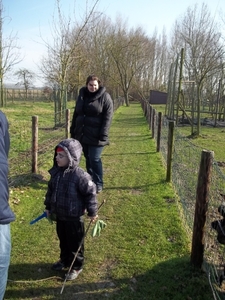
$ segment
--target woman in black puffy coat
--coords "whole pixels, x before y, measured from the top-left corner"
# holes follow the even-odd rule
[[[97,76],[93,75],[89,75],[86,81],[86,86],[80,89],[73,116],[71,128],[70,129],[71,137],[77,139],[82,145],[84,154],[86,161],[86,166],[87,172],[91,175],[93,180],[97,187],[97,193],[101,192],[103,188],[103,170],[101,156],[104,146],[109,144],[109,139],[108,135],[113,115],[113,102],[105,87],[101,85],[101,82]]]

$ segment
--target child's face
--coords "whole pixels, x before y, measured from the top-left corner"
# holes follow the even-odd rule
[[[65,152],[63,151],[59,151],[61,152],[57,152],[56,159],[56,161],[59,167],[67,167],[69,164],[69,160]]]

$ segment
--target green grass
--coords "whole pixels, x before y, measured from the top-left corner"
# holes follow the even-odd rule
[[[214,151],[214,156],[216,161],[220,161],[225,162],[224,144],[225,132],[225,127],[215,127],[217,128],[206,126],[201,126],[200,136],[196,137],[191,137],[191,129],[188,125],[188,127],[179,127],[179,131],[185,136],[189,137],[191,142],[195,145],[202,148],[210,151]]]
[[[8,103],[6,107],[1,110],[6,113],[9,121],[11,141],[12,147],[10,154],[10,158],[17,156],[21,152],[25,151],[31,147],[32,131],[32,116],[38,116],[39,136],[39,141],[41,142],[47,139],[49,131],[45,129],[51,129],[51,135],[55,134],[54,133],[53,128],[55,124],[54,119],[54,102],[20,102],[19,101],[12,103]],[[74,106],[74,101],[70,101],[72,102],[68,102],[68,108],[72,109]]]
[[[201,126],[200,129],[200,135],[198,136],[191,136],[191,126],[185,125],[183,126],[181,125],[177,127],[177,129],[180,133],[181,134],[189,138],[192,143],[197,146],[203,149],[209,150],[210,151],[214,151],[214,156],[216,161],[218,161],[225,162],[224,142],[225,134],[225,127],[215,127],[215,128],[211,126]],[[162,112],[162,114],[165,114],[165,105],[154,105],[153,107],[155,108],[157,112]]]
[[[103,152],[103,161],[105,181],[105,189],[98,197],[99,202],[106,201],[99,213],[99,218],[105,221],[107,226],[101,233],[100,237],[91,238],[90,231],[85,240],[85,255],[86,259],[84,269],[76,281],[66,283],[63,293],[60,294],[63,282],[64,272],[55,273],[50,268],[52,263],[59,258],[59,248],[54,226],[45,219],[31,226],[29,222],[44,210],[43,202],[47,187],[48,176],[45,169],[46,176],[42,179],[31,176],[11,191],[10,198],[11,205],[16,214],[17,218],[15,222],[11,224],[12,234],[12,252],[8,283],[5,300],[34,299],[77,299],[81,300],[96,299],[138,300],[143,299],[186,299],[205,300],[212,299],[212,295],[206,275],[195,269],[190,265],[190,240],[183,226],[172,186],[165,182],[165,170],[162,165],[160,153],[156,153],[156,146],[150,135],[147,125],[139,104],[133,104],[129,107],[121,107],[115,112],[110,133],[111,143]],[[49,158],[49,168],[53,158]],[[39,109],[34,108],[36,115]],[[84,166],[84,159],[80,165]]]

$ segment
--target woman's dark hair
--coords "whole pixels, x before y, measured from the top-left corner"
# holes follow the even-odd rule
[[[92,81],[96,80],[98,82],[99,86],[101,85],[101,81],[100,80],[96,75],[92,74],[93,75],[89,75],[86,80],[86,87],[90,81]]]

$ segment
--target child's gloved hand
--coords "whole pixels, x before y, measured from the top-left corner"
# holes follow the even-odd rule
[[[48,220],[52,225],[54,220],[55,222],[56,220],[56,215],[51,213],[49,210],[45,210],[46,214],[46,216]]]
[[[98,215],[97,215],[93,217],[88,216],[90,217],[88,218],[90,218],[92,222],[94,222],[98,219]]]
[[[92,230],[92,234],[91,232],[92,237],[96,236],[96,235],[100,236],[100,233],[102,229],[106,227],[107,224],[103,221],[102,220],[98,220],[95,224]]]

